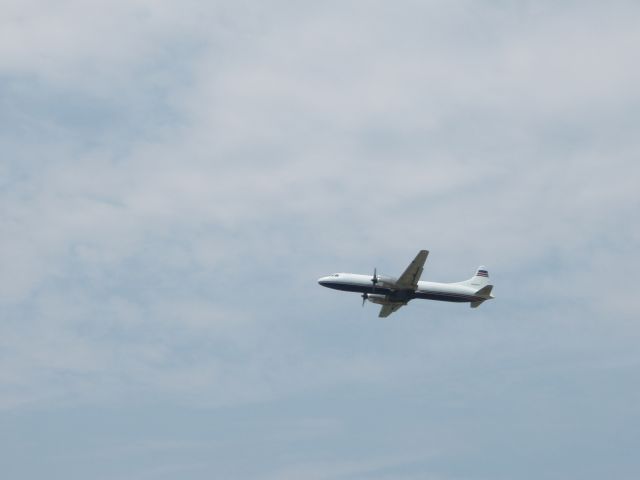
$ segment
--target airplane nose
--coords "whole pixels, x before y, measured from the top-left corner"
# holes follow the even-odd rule
[[[318,284],[323,285],[321,286],[326,286],[329,280],[329,277],[323,276],[325,277],[322,277],[317,280]]]

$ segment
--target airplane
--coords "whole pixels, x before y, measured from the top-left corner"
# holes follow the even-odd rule
[[[322,286],[338,290],[361,293],[363,307],[366,300],[382,306],[378,316],[384,318],[392,314],[413,299],[424,299],[454,302],[469,302],[471,308],[476,308],[487,300],[495,298],[491,293],[494,286],[489,283],[488,270],[483,266],[478,267],[474,276],[468,280],[454,283],[442,283],[419,281],[429,252],[422,249],[401,275],[397,278],[378,274],[375,268],[373,276],[348,273],[337,273],[319,278],[318,283]]]

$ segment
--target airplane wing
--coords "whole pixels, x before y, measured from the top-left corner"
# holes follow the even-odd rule
[[[400,308],[406,304],[404,303],[395,303],[391,304],[383,305],[379,313],[379,318],[383,318],[387,317],[396,311]]]
[[[396,283],[399,288],[415,290],[417,288],[417,284],[423,271],[423,268],[427,258],[429,251],[425,250],[421,250],[416,256],[415,258],[398,279]]]

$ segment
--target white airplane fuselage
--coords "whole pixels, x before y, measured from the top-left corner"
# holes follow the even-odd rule
[[[404,302],[414,299],[424,299],[453,302],[475,302],[487,300],[486,296],[477,295],[478,287],[453,283],[443,283],[423,281],[418,281],[416,290],[396,290],[394,286],[395,278],[380,275],[377,284],[372,284],[372,275],[367,275],[347,273],[338,273],[318,279],[318,283],[325,287],[343,291],[366,293],[370,302],[383,304],[387,303]],[[387,297],[385,302],[382,296]]]
[[[489,282],[488,270],[483,266],[479,267],[473,277],[465,281],[453,283],[442,283],[423,281],[419,281],[424,265],[429,254],[429,250],[420,250],[414,259],[398,278],[381,275],[377,275],[375,267],[373,276],[348,273],[337,273],[318,279],[319,284],[328,288],[344,291],[362,293],[363,303],[367,300],[382,306],[378,316],[385,318],[414,299],[423,299],[453,302],[469,302],[472,308],[476,308],[485,301],[494,298],[491,294],[493,286]]]

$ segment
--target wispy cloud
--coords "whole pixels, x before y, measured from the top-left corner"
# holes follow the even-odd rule
[[[633,292],[640,229],[633,219],[640,202],[637,192],[639,142],[635,133],[640,95],[636,57],[638,6],[626,1],[615,5],[469,2],[327,2],[320,4],[233,2],[58,2],[52,5],[35,2],[7,2],[0,24],[0,303],[1,407],[7,412],[165,403],[187,407],[251,409],[261,404],[280,405],[292,398],[328,400],[333,391],[368,392],[402,408],[397,391],[430,403],[433,388],[445,392],[436,401],[441,420],[418,424],[442,434],[450,421],[455,432],[443,445],[438,469],[415,468],[439,478],[497,478],[491,466],[477,475],[450,466],[463,434],[478,442],[485,424],[467,412],[476,401],[498,422],[494,404],[505,406],[506,421],[525,424],[492,432],[495,449],[506,448],[505,435],[531,433],[536,421],[508,408],[509,401],[528,409],[526,394],[540,399],[540,415],[551,414],[541,433],[555,434],[554,423],[580,393],[625,412],[614,391],[635,399],[639,392],[624,379],[640,362],[636,352],[639,305]],[[399,272],[420,247],[432,250],[424,277],[451,282],[469,276],[479,263],[488,264],[499,299],[472,314],[458,305],[412,304],[394,322],[372,322],[373,310],[359,308],[357,298],[319,290],[314,279],[333,270]],[[265,464],[263,471],[308,478],[336,478],[359,478],[372,473],[342,439],[368,423],[342,425],[329,436],[345,448],[343,454],[316,463],[306,453]],[[345,400],[345,412],[337,405],[324,416],[342,419],[358,413],[358,406]],[[619,418],[613,411],[593,423],[595,430]],[[528,443],[543,452],[545,443],[533,434]],[[577,412],[588,417],[592,404],[587,400]],[[585,379],[594,371],[599,385],[589,386]],[[577,378],[575,388],[558,385]],[[573,434],[558,427],[561,440]],[[264,478],[252,471],[244,478]]]

